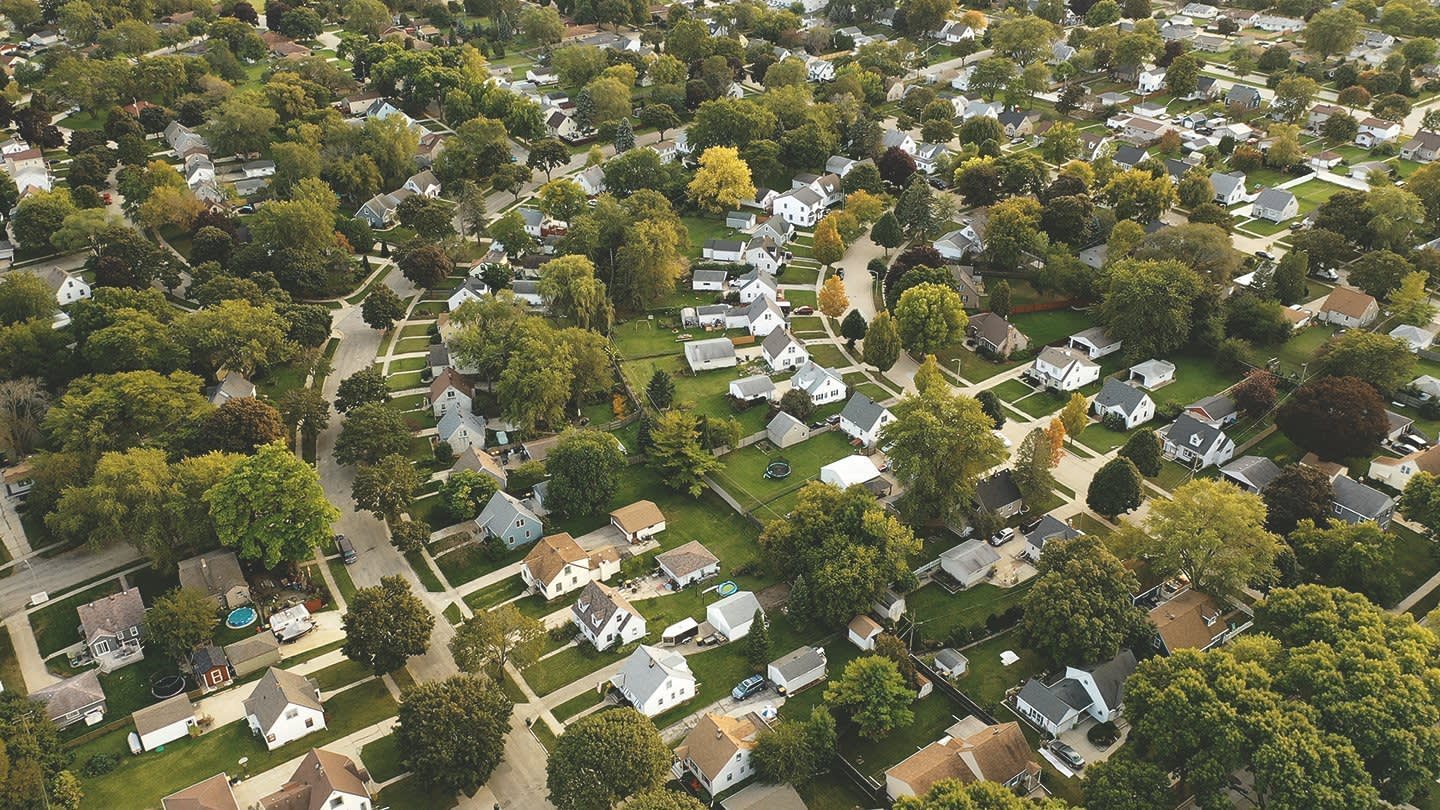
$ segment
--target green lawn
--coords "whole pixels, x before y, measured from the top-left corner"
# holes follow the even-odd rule
[[[119,579],[110,579],[63,600],[51,603],[29,615],[29,619],[41,655],[46,657],[81,641],[77,609],[81,605],[121,591]]]
[[[464,617],[462,612],[457,603],[451,602],[444,610],[442,615],[449,622],[451,626],[458,626],[463,623]]]
[[[1398,585],[1397,600],[1406,596],[1428,579],[1440,568],[1440,550],[1437,550],[1436,544],[1423,536],[1397,523],[1391,523],[1390,530],[1396,537],[1396,554],[1394,560],[1394,568]]]
[[[221,772],[237,773],[239,757],[248,757],[247,770],[254,775],[300,756],[313,747],[319,747],[394,715],[398,707],[382,683],[377,680],[340,693],[325,703],[328,728],[273,751],[267,751],[241,720],[197,738],[180,740],[166,746],[165,752],[131,756],[125,741],[131,727],[125,726],[73,749],[74,761],[83,763],[95,754],[109,754],[119,758],[119,765],[108,773],[94,778],[79,774],[87,806],[123,810],[140,810],[153,806],[156,799]]]
[[[621,357],[629,359],[683,354],[681,332],[678,327],[678,321],[667,317],[657,317],[654,321],[641,318],[617,325],[612,331],[611,340]]]
[[[458,587],[490,572],[522,560],[529,551],[529,546],[520,546],[498,559],[489,559],[479,544],[470,544],[455,549],[435,558],[435,562],[451,586]]]
[[[98,675],[107,700],[107,714],[111,719],[120,718],[157,702],[150,691],[150,682],[152,675],[177,673],[177,666],[158,650],[147,648],[145,659],[109,673]],[[84,727],[71,727],[79,732]]]
[[[805,346],[807,351],[814,362],[822,366],[839,369],[852,365],[852,361],[846,358],[839,347],[833,344],[825,343],[818,343]]]
[[[1302,450],[1277,429],[1260,441],[1246,450],[1244,454],[1263,456],[1271,459],[1282,467],[1299,461],[1304,454]]]
[[[981,583],[952,595],[936,584],[929,584],[906,596],[907,607],[913,619],[918,623],[920,633],[924,638],[944,644],[954,629],[962,626],[972,628],[981,627],[990,615],[1000,613],[1019,603],[1030,588],[1031,581],[1009,588],[1001,588],[989,583]]]
[[[568,684],[582,679],[607,665],[623,659],[633,651],[634,645],[599,652],[582,638],[578,644],[525,668],[522,673],[534,692],[542,697]]]
[[[989,389],[1003,401],[1012,403],[1035,392],[1033,388],[1018,380],[1011,379]]]
[[[22,695],[28,694],[28,692],[9,633],[0,631],[0,682],[7,691],[12,691]]]
[[[1300,204],[1298,213],[1302,216],[1317,208],[1336,194],[1345,189],[1341,186],[1319,180],[1311,180],[1292,187],[1288,189],[1297,199]]]
[[[681,216],[681,222],[688,228],[690,245],[687,255],[694,260],[700,258],[704,243],[711,239],[734,239],[739,237],[740,233],[734,229],[726,227],[723,217],[719,218],[691,216]]]
[[[688,403],[687,411],[716,419],[736,418],[742,424],[742,436],[764,429],[767,408],[753,407],[743,411],[735,411],[728,398],[729,383],[751,373],[740,368],[722,369],[692,374],[681,355],[670,356],[627,361],[622,364],[622,369],[632,388],[638,392],[643,391],[656,370],[662,370],[672,375],[675,383],[675,403]]]
[[[957,682],[958,687],[983,707],[993,710],[1000,705],[1007,689],[1019,685],[1042,670],[1042,664],[1037,654],[1023,647],[1017,635],[1011,630],[964,651],[969,663],[967,672]],[[1000,654],[1006,650],[1015,652],[1021,659],[1007,667],[1001,664]]]
[[[1168,402],[1182,407],[1205,397],[1219,392],[1239,381],[1241,375],[1220,369],[1212,358],[1193,355],[1177,355],[1168,359],[1176,366],[1175,380],[1149,393],[1160,411]]]
[[[1029,396],[1018,399],[1011,404],[1033,417],[1042,417],[1057,411],[1064,406],[1070,397],[1069,392],[1057,392],[1046,390],[1040,390]]]
[[[813,290],[803,290],[789,289],[784,291],[784,298],[792,303],[793,307],[809,306],[814,308],[817,304],[817,293]],[[786,279],[786,283],[799,283],[796,279]]]
[[[1133,431],[1115,431],[1098,422],[1091,422],[1078,437],[1079,443],[1101,453],[1105,453],[1123,445],[1128,439]]]
[[[965,348],[959,343],[936,353],[937,361],[941,367],[947,370],[955,370],[966,380],[977,383],[982,382],[999,373],[1020,365],[1021,361],[992,362]]]
[[[1311,361],[1319,350],[1336,332],[1336,328],[1326,325],[1316,325],[1304,328],[1291,337],[1275,351],[1274,355],[1280,359],[1282,372],[1298,374],[1302,364]]]
[[[1247,219],[1238,226],[1240,230],[1259,236],[1271,236],[1290,229],[1293,219],[1285,220],[1279,223],[1259,218]]]
[[[376,782],[388,781],[404,772],[405,768],[401,760],[402,754],[398,747],[397,737],[392,733],[361,747],[361,761]]]
[[[329,570],[339,592],[340,597],[348,603],[353,597],[357,589],[349,573],[348,567],[342,562],[338,560],[327,560]]]
[[[375,807],[406,808],[427,808],[427,810],[445,810],[457,804],[456,796],[443,790],[428,788],[420,783],[416,777],[409,776],[381,790],[374,798]]]
[[[351,660],[344,660],[312,673],[310,677],[314,679],[322,691],[331,691],[356,682],[370,676],[372,672],[363,665]]]
[[[412,551],[405,554],[407,560],[413,569],[422,585],[430,592],[440,592],[445,590],[444,586],[424,558],[420,551]]]
[[[553,710],[555,717],[561,721],[565,721],[598,704],[604,699],[604,693],[598,690],[587,692],[562,703]]]
[[[765,441],[730,453],[723,457],[724,469],[715,475],[719,484],[744,507],[752,512],[781,496],[800,489],[806,482],[818,478],[820,467],[854,453],[844,433],[832,430],[812,437],[788,448],[780,449]],[[793,469],[791,475],[783,479],[768,479],[763,476],[769,463],[780,459],[788,461]],[[767,512],[763,517],[778,517]]]
[[[1094,325],[1087,313],[1066,309],[1041,312],[1018,314],[1010,318],[1011,323],[1029,338],[1030,345],[1036,348],[1062,340],[1071,335],[1089,328]]]

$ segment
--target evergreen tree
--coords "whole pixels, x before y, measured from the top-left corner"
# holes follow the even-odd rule
[[[653,406],[662,411],[667,409],[672,405],[675,392],[675,384],[673,378],[665,371],[657,369],[647,385],[646,392]]]
[[[936,208],[931,187],[923,175],[916,173],[900,196],[895,209],[895,214],[906,236],[913,237],[923,237],[933,232],[936,228]]]
[[[637,448],[641,453],[645,453],[653,444],[651,419],[646,415],[641,415],[639,422],[639,426],[637,436]]]
[[[748,662],[756,672],[763,672],[770,659],[770,639],[763,612],[757,608],[749,632],[745,639],[745,651]]]
[[[1308,254],[1302,250],[1288,252],[1282,259],[1273,274],[1273,282],[1277,299],[1284,305],[1289,305],[1303,301],[1307,294],[1306,276],[1308,272]]]
[[[990,311],[1002,317],[1008,317],[1012,311],[1011,288],[1008,281],[1002,279],[990,286],[988,304]]]
[[[868,326],[863,316],[856,310],[851,310],[842,321],[840,329],[841,335],[847,339],[847,347],[853,348],[855,341],[864,339]]]
[[[1143,480],[1136,466],[1129,458],[1113,459],[1099,470],[1091,481],[1087,494],[1087,505],[1097,512],[1110,518],[1138,507],[1144,500]]]
[[[1142,474],[1148,476],[1158,475],[1161,469],[1162,443],[1153,430],[1141,430],[1131,436],[1117,454],[1120,457],[1129,459]]]
[[[978,393],[976,397],[984,412],[994,420],[996,430],[1000,428],[1006,423],[1006,416],[998,396],[992,390],[985,390]]]
[[[885,254],[888,258],[889,250],[898,247],[904,241],[904,232],[897,217],[893,211],[888,211],[872,226],[871,237],[874,242],[885,248]]]
[[[873,320],[868,330],[863,348],[863,360],[883,372],[893,367],[898,358],[901,349],[898,328],[888,311],[881,311]]]
[[[632,126],[628,117],[622,117],[617,126],[614,143],[616,154],[621,154],[635,148],[635,140]]]

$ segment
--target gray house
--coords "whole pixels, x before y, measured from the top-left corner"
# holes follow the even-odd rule
[[[1262,456],[1246,455],[1232,461],[1220,469],[1222,477],[1249,492],[1257,494],[1264,490],[1281,472],[1281,468],[1270,459]]]
[[[82,636],[86,647],[100,666],[101,671],[108,672],[143,659],[142,634],[145,616],[145,609],[139,588],[133,588],[81,605],[77,608]]]
[[[1388,527],[1394,515],[1395,503],[1393,498],[1380,491],[1352,479],[1345,475],[1339,475],[1332,481],[1333,497],[1332,512],[1338,518],[1348,523],[1375,522],[1383,528]]]
[[[92,714],[103,716],[107,710],[106,697],[99,681],[99,670],[92,669],[30,694],[30,699],[43,704],[46,716],[59,728],[63,729],[85,719]]]
[[[1253,216],[1277,223],[1292,218],[1298,214],[1298,202],[1293,193],[1282,189],[1270,188],[1261,191],[1252,206]]]
[[[1262,99],[1258,89],[1250,86],[1235,84],[1226,95],[1225,100],[1226,105],[1236,104],[1245,109],[1255,109],[1260,106]]]
[[[542,521],[520,501],[501,491],[496,491],[475,521],[482,534],[499,538],[510,550],[533,542],[543,535]]]
[[[810,434],[808,426],[788,413],[781,411],[768,423],[766,430],[769,441],[776,446],[783,449],[792,446],[809,438]]]

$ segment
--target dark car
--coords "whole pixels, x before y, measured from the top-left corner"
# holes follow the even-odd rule
[[[929,178],[928,182],[935,189],[943,191],[950,189],[950,184],[942,177],[934,176]]]
[[[1077,751],[1067,744],[1059,740],[1054,740],[1049,743],[1049,750],[1074,770],[1078,770],[1084,767],[1085,763],[1084,759]]]
[[[1260,259],[1267,261],[1274,261],[1274,256],[1268,252],[1264,250],[1255,252],[1255,256]]]
[[[353,564],[357,559],[357,554],[353,545],[344,534],[338,534],[334,536],[334,541],[343,563],[347,565]]]
[[[757,674],[746,678],[742,681],[733,689],[731,694],[733,699],[738,700],[743,700],[752,696],[758,693],[764,689],[766,682],[765,677]]]

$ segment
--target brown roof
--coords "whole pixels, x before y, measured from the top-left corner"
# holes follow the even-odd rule
[[[133,587],[123,591],[79,606],[77,611],[87,644],[98,636],[109,635],[118,635],[134,627],[142,624],[144,620],[145,608],[138,588]]]
[[[503,486],[508,478],[507,474],[496,459],[488,453],[471,446],[459,453],[451,469],[451,473],[463,470],[468,470],[487,473],[498,480]]]
[[[676,548],[657,555],[656,562],[664,567],[674,576],[681,577],[718,563],[718,558],[698,541],[691,541]]]
[[[131,716],[138,733],[142,736],[183,720],[194,719],[196,709],[184,692],[168,699],[136,711]]]
[[[611,512],[610,517],[624,532],[631,533],[652,526],[665,521],[665,517],[656,504],[648,500],[641,500]]]
[[[1345,287],[1336,287],[1327,297],[1321,307],[1322,311],[1335,312],[1354,318],[1362,318],[1370,307],[1376,305],[1376,300],[1371,296],[1360,291]]]
[[[753,712],[740,718],[713,714],[705,714],[676,750],[676,756],[683,760],[687,758],[710,780],[714,780],[739,751],[753,748],[756,739],[761,731],[770,728],[763,719]]]
[[[47,716],[54,720],[81,709],[86,709],[105,702],[106,697],[98,677],[98,669],[91,669],[30,694],[30,699],[45,704]]]
[[[585,561],[588,556],[569,533],[562,532],[557,534],[542,537],[524,559],[523,563],[535,580],[547,584],[564,569],[566,565]]]
[[[473,397],[473,386],[461,375],[452,368],[446,368],[443,372],[435,377],[430,386],[430,398],[433,403],[448,388],[453,386],[462,393],[469,397]]]
[[[213,597],[224,597],[232,588],[249,586],[244,576],[236,554],[230,550],[221,549],[184,560],[178,564],[179,581],[182,587],[194,589]]]
[[[7,484],[14,483],[28,479],[33,475],[33,465],[27,460],[5,470],[3,474],[3,482]]]
[[[881,626],[867,615],[861,614],[851,620],[847,628],[858,637],[864,639],[868,639],[873,635],[884,630]]]
[[[260,803],[264,810],[321,810],[334,792],[371,799],[366,784],[370,779],[368,772],[358,766],[346,756],[316,748],[310,751],[297,768],[291,779],[276,792],[262,798]]]
[[[227,774],[223,772],[163,798],[162,803],[163,810],[239,810],[239,806],[230,787]]]
[[[264,632],[226,645],[222,648],[226,657],[233,665],[244,663],[254,659],[263,657],[279,649],[280,644],[272,632]]]
[[[1210,596],[1194,589],[1190,589],[1159,605],[1149,611],[1149,619],[1156,627],[1170,653],[1180,649],[1202,649],[1208,647],[1226,627],[1220,608]]]
[[[1377,463],[1389,466],[1397,466],[1406,461],[1413,461],[1418,470],[1434,474],[1440,474],[1440,445],[1435,445],[1426,450],[1408,455],[1402,458],[1379,457],[1373,460]]]
[[[927,746],[885,772],[905,783],[918,795],[923,794],[936,782],[946,779],[955,779],[967,783],[984,780],[1003,783],[1026,771],[1034,772],[1040,769],[1032,760],[1033,753],[1017,723],[1011,722],[986,727],[964,739],[948,737]]]

